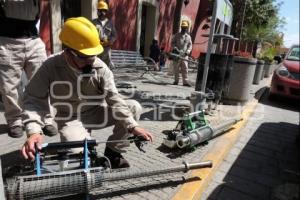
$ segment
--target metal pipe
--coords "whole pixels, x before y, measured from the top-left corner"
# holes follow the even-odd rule
[[[234,124],[242,120],[242,118],[240,117],[232,119],[231,119],[218,125],[213,128],[213,137],[216,137],[221,134],[229,128]]]
[[[179,148],[192,147],[203,142],[208,140],[212,138],[213,134],[213,129],[208,125],[194,130],[185,136],[178,136],[180,137],[176,138],[177,142],[177,145]]]
[[[169,56],[170,56],[178,58],[178,59],[186,61],[194,64],[196,65],[200,64],[198,62],[190,59],[186,58],[174,53],[172,53],[170,52],[166,54]]]
[[[173,167],[163,169],[143,171],[139,172],[127,173],[122,172],[112,173],[107,173],[103,175],[103,181],[116,181],[123,180],[131,178],[137,178],[150,176],[169,173],[183,172],[187,172],[188,170],[195,169],[210,167],[212,167],[212,162],[210,161],[206,161],[204,162],[198,163],[194,163],[190,164],[186,162],[183,163],[183,165],[181,165]]]

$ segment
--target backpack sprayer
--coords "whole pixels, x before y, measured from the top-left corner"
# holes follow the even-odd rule
[[[94,189],[99,188],[115,181],[127,180],[145,177],[150,177],[156,175],[180,172],[186,172],[191,169],[195,169],[208,167],[212,167],[212,162],[210,161],[195,163],[190,163],[184,162],[182,165],[156,169],[134,170],[129,168],[125,169],[110,169],[110,165],[109,160],[105,157],[98,156],[97,152],[95,148],[99,143],[116,142],[134,142],[141,151],[145,141],[140,137],[133,137],[126,140],[99,142],[93,140],[75,141],[69,142],[51,143],[43,144],[41,150],[35,152],[35,162],[10,168],[4,174],[5,181],[3,185],[2,178],[1,167],[0,168],[0,191],[0,199],[8,199],[12,200],[19,199],[48,199],[64,197],[79,194],[86,194],[86,199],[88,199],[89,192]],[[81,153],[70,153],[71,148],[82,148]]]
[[[178,123],[175,129],[168,133],[166,138],[164,138],[163,143],[166,146],[170,148],[175,148],[177,147],[181,149],[195,149],[197,145],[207,141],[223,133],[236,123],[242,119],[239,117],[227,120],[221,123],[216,126],[211,126],[205,118],[203,111],[198,111],[193,113],[185,114],[183,117]]]

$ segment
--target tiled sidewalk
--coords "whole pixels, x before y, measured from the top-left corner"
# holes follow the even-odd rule
[[[151,144],[146,145],[146,154],[140,152],[133,144],[129,147],[127,153],[123,155],[128,159],[131,164],[131,169],[135,170],[152,169],[159,169],[163,167],[181,164],[183,160],[190,162],[200,162],[205,155],[214,146],[215,142],[222,140],[222,136],[210,141],[205,145],[201,145],[194,151],[189,153],[180,151],[171,151],[165,148],[161,144],[165,135],[161,132],[175,128],[177,121],[169,118],[169,110],[162,110],[161,119],[153,121],[154,111],[152,107],[146,105],[168,105],[174,103],[189,103],[186,99],[194,89],[181,86],[174,86],[169,84],[173,82],[172,78],[164,73],[157,73],[154,77],[150,74],[146,74],[144,79],[140,79],[136,76],[132,76],[131,82],[137,86],[133,93],[133,98],[144,104],[144,113],[141,117],[140,125],[152,132],[156,140]],[[123,181],[115,183],[114,188],[105,184],[100,190],[93,191],[95,199],[159,199],[170,199],[176,192],[182,183],[182,174],[169,174],[168,176],[152,177],[147,177],[129,182]],[[3,111],[0,114],[0,140],[1,150],[0,152],[2,159],[8,159],[12,161],[18,157],[18,153],[10,153],[19,150],[25,140],[25,136],[19,139],[13,139],[8,137],[4,129],[4,123]],[[220,106],[218,110],[214,116],[206,116],[212,124],[217,124],[222,121],[224,116],[228,117],[240,114],[244,108],[240,106]],[[112,126],[104,129],[93,131],[92,135],[95,139],[103,141],[112,133]],[[254,86],[251,88],[252,98],[255,92],[265,84],[265,81],[259,86]],[[116,75],[116,80],[129,80],[126,74]],[[59,136],[44,139],[47,142],[59,141]],[[130,94],[131,89],[123,89],[122,94]],[[99,145],[98,147],[100,154],[104,149],[104,145]],[[191,74],[191,80],[195,80],[195,73]]]

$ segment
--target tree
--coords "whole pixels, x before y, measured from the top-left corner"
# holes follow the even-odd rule
[[[244,39],[249,41],[266,42],[270,43],[275,46],[278,46],[283,44],[283,40],[282,33],[277,29],[285,24],[284,20],[277,17],[274,17],[269,19],[268,23],[264,25],[258,26],[253,23],[247,25],[244,29],[243,37]]]
[[[275,3],[275,0],[231,0],[233,6],[234,12],[233,22],[232,27],[232,34],[237,37],[241,37],[240,36],[243,31],[243,27],[246,27],[250,25],[257,26],[255,27],[267,26],[270,20],[270,19],[277,18],[279,9],[282,3]],[[245,12],[241,11],[245,10]]]
[[[184,2],[184,0],[176,0],[176,5],[174,14],[173,29],[173,34],[175,34],[179,31],[180,27],[181,16],[181,12]]]

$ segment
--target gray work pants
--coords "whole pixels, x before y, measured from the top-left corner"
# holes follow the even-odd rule
[[[125,140],[129,135],[127,128],[121,121],[115,119],[112,112],[111,108],[104,106],[99,106],[94,109],[88,110],[80,115],[82,116],[67,120],[57,120],[58,127],[60,134],[62,142],[69,141],[78,141],[86,139],[91,139],[90,135],[89,130],[94,129],[100,129],[109,126],[114,125],[113,133],[108,139],[109,141],[114,140]],[[133,100],[125,100],[128,107],[132,113],[135,120],[138,120],[142,112],[142,107],[137,101]],[[121,152],[123,148],[128,146],[130,144],[122,142],[124,143],[108,143],[107,146],[116,151]],[[78,152],[82,150],[78,149],[73,152]]]
[[[174,80],[175,82],[179,82],[179,74],[181,71],[182,76],[182,80],[183,84],[187,84],[188,82],[188,62],[186,61],[181,60],[179,59],[180,60],[175,60],[173,61],[174,75]]]
[[[43,61],[47,58],[46,52],[44,44],[40,38],[29,38],[19,39],[4,37],[0,37],[0,94],[1,92],[5,111],[5,116],[9,127],[18,126],[22,126],[21,114],[22,110],[22,105],[20,95],[18,92],[18,88],[20,84],[21,80],[21,75],[23,70],[25,71],[28,81],[38,69],[41,65]]]
[[[111,48],[109,47],[105,47],[103,52],[99,55],[99,58],[110,68],[114,68],[114,66],[111,60]]]

